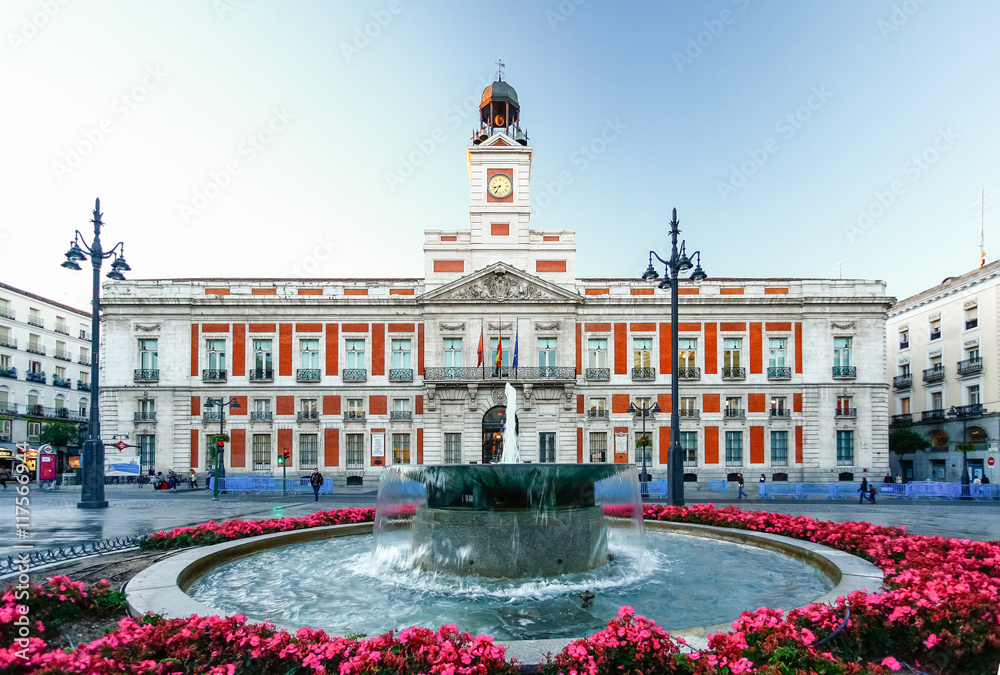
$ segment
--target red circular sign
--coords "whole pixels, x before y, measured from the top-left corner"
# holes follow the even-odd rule
[[[122,441],[120,441],[116,443],[114,447],[121,451],[127,448],[127,444]]]
[[[987,459],[989,465],[992,466],[995,464],[995,458],[991,457],[989,457],[988,460]]]

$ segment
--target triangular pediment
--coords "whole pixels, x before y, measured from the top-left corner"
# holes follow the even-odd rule
[[[505,147],[522,147],[516,141],[508,136],[503,131],[499,131],[495,133],[488,139],[479,144],[479,148],[486,147],[502,148]]]
[[[416,300],[423,303],[444,301],[449,302],[561,302],[576,303],[584,301],[581,295],[518,269],[506,263],[497,262],[422,295]]]

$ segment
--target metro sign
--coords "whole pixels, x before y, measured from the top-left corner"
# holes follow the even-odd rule
[[[127,444],[122,441],[118,441],[114,446],[116,448],[120,451],[124,451],[128,446]]]

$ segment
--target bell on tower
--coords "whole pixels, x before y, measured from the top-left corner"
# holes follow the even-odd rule
[[[519,129],[519,105],[516,92],[510,85],[502,80],[502,62],[498,61],[497,81],[488,86],[483,92],[480,107],[480,129],[473,133],[473,144],[477,145],[488,139],[497,131],[502,131],[522,145],[527,145],[527,135]]]

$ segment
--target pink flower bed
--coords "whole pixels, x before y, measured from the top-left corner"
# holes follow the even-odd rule
[[[708,650],[692,650],[651,621],[623,606],[605,630],[570,644],[543,667],[544,674],[587,675],[634,673],[812,675],[881,675],[895,671],[971,675],[996,673],[1000,654],[1000,543],[907,535],[903,529],[878,527],[865,523],[828,523],[808,518],[701,505],[684,508],[646,505],[645,518],[713,525],[775,533],[823,544],[867,558],[886,572],[885,589],[879,593],[856,592],[830,606],[816,604],[797,610],[759,608],[736,619],[732,631],[710,636]],[[185,673],[210,675],[275,674],[435,673],[466,675],[512,674],[517,670],[488,635],[473,637],[447,625],[435,632],[417,627],[364,640],[328,637],[324,632],[304,628],[293,634],[263,625],[247,625],[243,617],[192,617],[185,619],[122,619],[117,630],[70,653],[50,649],[36,636],[20,654],[0,645],[0,671],[13,674],[109,673]],[[0,630],[14,613],[0,611]],[[824,645],[819,642],[841,627],[839,634]],[[235,534],[244,530],[223,528],[223,532]],[[318,518],[314,525],[333,524]]]

